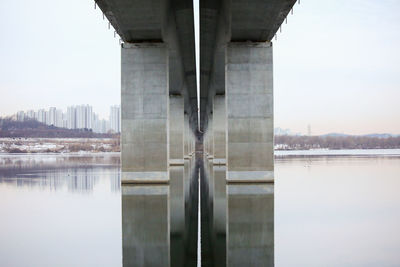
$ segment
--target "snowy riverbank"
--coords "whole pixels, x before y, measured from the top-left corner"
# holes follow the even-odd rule
[[[119,139],[105,138],[0,138],[0,153],[89,153],[112,152],[119,152]]]

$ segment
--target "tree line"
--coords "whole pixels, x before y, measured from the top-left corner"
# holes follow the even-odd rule
[[[120,136],[117,134],[113,134],[109,133],[105,134],[95,133],[91,130],[87,129],[73,129],[59,128],[54,126],[50,126],[33,119],[30,119],[22,121],[16,121],[9,118],[4,119],[0,119],[0,137],[23,138],[113,138],[117,138]]]
[[[361,136],[296,136],[282,135],[280,136],[275,136],[275,145],[277,149],[298,150],[319,149],[317,148],[332,149],[391,149],[400,148],[400,137],[392,137],[384,138]]]

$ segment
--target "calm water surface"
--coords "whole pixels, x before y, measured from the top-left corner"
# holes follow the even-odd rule
[[[204,266],[238,266],[256,258],[280,266],[400,266],[400,156],[354,156],[281,157],[276,160],[275,185],[225,185],[224,180],[224,169],[212,166],[201,171],[202,182],[201,191],[207,198],[201,204],[202,253],[206,259],[202,261]],[[0,266],[105,266],[140,265],[147,261],[151,267],[168,260],[172,266],[195,266],[197,251],[197,215],[193,211],[197,205],[196,200],[190,197],[198,191],[192,178],[196,162],[186,162],[184,167],[171,170],[171,181],[169,186],[120,187],[119,155],[104,156],[0,155]]]

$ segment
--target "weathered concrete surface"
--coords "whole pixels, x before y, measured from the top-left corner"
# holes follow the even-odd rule
[[[189,117],[187,113],[185,113],[184,116],[184,159],[189,159],[190,149],[190,130],[189,121]]]
[[[240,266],[274,266],[274,185],[267,185],[227,185],[227,266],[231,267]]]
[[[273,153],[273,79],[272,56],[272,44],[265,42],[261,43],[243,42],[245,43],[231,43],[227,45],[226,62],[226,83],[227,137],[227,180],[235,182],[239,181],[273,181],[274,160]]]
[[[169,186],[148,186],[122,185],[122,234],[123,256],[123,267],[134,266],[142,267],[147,266],[170,266],[170,231],[169,208]]]
[[[208,125],[207,129],[208,149],[208,159],[212,160],[213,159],[214,151],[213,152],[214,144],[214,139],[213,134],[214,136],[213,125],[213,115],[210,111],[210,113],[208,116]]]
[[[214,164],[225,164],[226,162],[226,114],[225,95],[214,95],[213,108],[213,152],[214,156],[213,160]]]
[[[122,171],[122,182],[157,182],[168,181],[168,168],[169,164],[168,145],[169,141],[168,122],[169,107],[168,64],[168,58],[166,44],[158,43],[143,43],[141,44],[123,44],[121,51],[121,71],[122,75],[121,92],[121,107],[122,129],[121,137],[122,149],[121,153]]]
[[[184,165],[184,98],[180,95],[170,95],[169,98],[169,134],[170,132],[169,138],[170,142],[169,143],[169,154],[170,156],[169,161],[170,165]]]

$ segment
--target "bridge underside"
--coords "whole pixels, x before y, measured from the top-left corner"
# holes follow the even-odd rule
[[[195,143],[203,145],[205,157],[214,164],[226,166],[226,178],[228,182],[273,182],[273,73],[272,48],[271,40],[297,0],[200,0],[200,86],[198,95],[196,80],[195,38],[193,0],[97,0],[96,2],[122,39],[121,60],[122,156],[122,181],[128,183],[157,183],[169,181],[168,171],[172,165],[181,165],[195,153]]]

